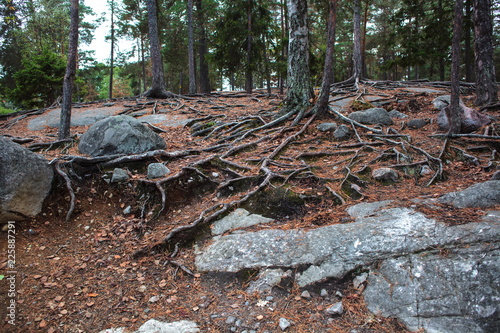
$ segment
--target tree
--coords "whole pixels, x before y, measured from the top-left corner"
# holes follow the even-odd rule
[[[485,105],[495,103],[498,99],[498,90],[495,75],[495,67],[493,57],[494,48],[493,43],[493,26],[491,13],[492,5],[491,0],[474,0],[474,13],[475,49],[476,94],[476,105]]]
[[[70,137],[70,126],[71,114],[72,98],[73,84],[76,72],[78,45],[78,38],[79,34],[78,30],[79,24],[79,0],[71,0],[70,14],[71,22],[68,55],[66,72],[63,83],[63,98],[61,111],[60,124],[58,135],[58,139],[64,139]]]
[[[115,4],[114,0],[108,0],[108,5],[110,6],[111,14],[110,20],[111,28],[111,34],[110,38],[111,42],[110,59],[109,84],[109,94],[108,94],[110,99],[113,98],[113,84],[114,64],[114,60],[115,38],[115,29],[114,22],[115,8]]]
[[[210,93],[211,89],[209,74],[209,68],[207,60],[208,49],[207,44],[207,35],[205,25],[205,12],[202,0],[196,0],[196,9],[198,25],[199,33],[198,49],[199,55],[199,73],[200,91],[203,93]]]
[[[148,23],[149,27],[150,51],[152,66],[152,87],[147,91],[143,93],[143,96],[157,98],[168,98],[172,96],[172,94],[166,91],[165,87],[163,63],[162,61],[158,27],[157,8],[157,0],[147,0]]]
[[[363,67],[362,63],[361,44],[361,39],[360,20],[361,22],[360,13],[360,0],[354,0],[353,7],[354,18],[353,21],[354,26],[353,31],[353,38],[354,42],[353,51],[353,77],[356,87],[358,87],[359,81],[361,77]]]
[[[193,0],[188,0],[187,7],[188,29],[188,51],[189,73],[189,93],[191,94],[196,93],[196,77],[195,62],[194,41],[194,37],[193,14]]]
[[[325,62],[323,74],[323,78],[320,95],[317,100],[315,105],[314,110],[319,116],[323,116],[327,113],[330,94],[330,87],[333,81],[333,62],[336,26],[337,4],[337,0],[329,0],[329,15],[327,27],[328,40],[327,41],[327,47],[325,57]]]
[[[283,111],[292,114],[298,113],[296,120],[300,120],[308,107],[310,106],[313,95],[309,65],[309,32],[307,22],[307,0],[288,0],[287,4],[289,21],[289,37],[288,60],[287,94]]]
[[[450,125],[449,134],[455,134],[460,133],[461,127],[461,117],[460,94],[460,47],[462,30],[463,12],[463,0],[456,0],[455,9],[455,15],[453,31],[452,54],[452,66],[451,89],[451,100],[448,109],[448,117]]]

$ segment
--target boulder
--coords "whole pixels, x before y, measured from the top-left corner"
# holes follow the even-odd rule
[[[393,122],[389,114],[385,109],[379,108],[371,108],[366,110],[353,112],[347,117],[362,124],[371,124],[392,125]]]
[[[459,192],[454,192],[448,193],[439,198],[440,203],[444,203],[451,204],[458,208],[475,207],[488,207],[500,204],[500,180],[491,180],[483,183],[475,184],[464,190]]]
[[[412,119],[407,122],[407,126],[412,129],[420,129],[426,126],[430,122],[426,119]]]
[[[345,125],[341,125],[334,131],[333,135],[335,139],[341,141],[348,140],[351,136],[352,132],[350,128],[347,126]]]
[[[34,217],[41,211],[43,202],[51,190],[54,173],[52,168],[45,158],[5,138],[0,137],[0,223],[4,223],[15,220],[21,220],[27,217]]]
[[[461,133],[470,133],[478,130],[482,127],[491,123],[491,120],[488,116],[484,115],[473,109],[466,107],[461,99],[459,103],[461,111]],[[451,96],[449,95],[443,95],[445,96],[440,96],[433,101],[433,105],[440,111],[437,118],[437,122],[438,126],[441,131],[448,131],[450,127],[449,126],[449,121],[447,113],[447,109],[449,108]]]
[[[235,211],[221,219],[217,220],[212,227],[212,234],[217,235],[222,234],[227,231],[242,228],[244,228],[258,224],[269,223],[274,221],[273,219],[264,217],[256,214],[252,214],[246,210],[242,208],[235,209]]]
[[[397,171],[391,168],[387,168],[385,168],[387,167],[381,168],[375,169],[372,173],[372,177],[376,180],[382,182],[387,182],[392,183],[397,181],[399,177]]]
[[[185,320],[174,322],[161,322],[154,319],[150,319],[142,325],[135,331],[132,333],[195,333],[200,332],[200,330],[195,322]],[[100,333],[121,333],[125,332],[126,328],[112,328],[100,331]]]
[[[137,154],[153,150],[166,148],[166,143],[161,137],[139,121],[132,117],[128,116],[113,116],[99,121],[90,127],[87,132],[82,135],[79,146],[80,152],[94,157],[118,154]]]

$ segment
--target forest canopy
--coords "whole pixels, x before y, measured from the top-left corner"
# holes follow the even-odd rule
[[[197,91],[248,89],[285,86],[287,73],[288,20],[286,1],[246,0],[157,0],[158,26],[166,89],[175,93],[186,94],[189,90],[189,63],[193,64]],[[449,81],[451,68],[451,47],[455,1],[447,0],[418,1],[414,0],[361,0],[360,4],[361,24],[361,46],[363,57],[362,77],[377,80],[413,80],[426,79],[434,81]],[[51,106],[61,96],[70,27],[69,0],[1,0],[0,37],[0,106],[11,108],[30,108]],[[113,97],[138,95],[150,86],[152,77],[149,51],[148,22],[146,0],[107,0],[109,10],[98,20],[92,20],[92,10],[80,0],[80,44],[89,44],[94,37],[96,27],[104,21],[113,22],[107,36],[109,41],[127,37],[135,46],[125,52],[116,49],[105,64],[96,60],[91,52],[80,52],[73,100],[83,101],[108,98],[111,91]],[[321,85],[327,40],[328,0],[309,0],[308,4],[309,56],[312,84],[315,88]],[[338,1],[335,47],[333,65],[333,81],[337,82],[350,78],[353,70],[353,11],[351,1]],[[474,82],[474,51],[473,0],[465,0],[464,10],[460,73],[460,80]],[[496,67],[500,69],[500,2],[492,1],[494,60]],[[191,35],[193,51],[189,50]],[[190,5],[192,17],[188,18]],[[189,27],[192,23],[192,35]]]

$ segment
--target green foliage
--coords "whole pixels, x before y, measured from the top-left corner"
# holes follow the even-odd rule
[[[45,51],[40,54],[22,60],[23,68],[14,74],[14,77],[16,85],[14,89],[8,91],[8,96],[12,101],[21,106],[29,108],[36,107],[43,107],[51,105],[62,92],[62,84],[66,67],[66,62],[64,58],[50,51]]]

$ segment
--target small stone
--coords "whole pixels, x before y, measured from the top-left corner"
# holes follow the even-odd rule
[[[108,103],[104,103],[103,106],[106,107],[111,107],[115,105],[117,103],[109,102]]]
[[[425,127],[429,122],[425,119],[413,119],[409,121],[408,120],[407,126],[412,129],[419,129]]]
[[[325,310],[326,313],[330,315],[341,315],[343,312],[343,307],[342,302],[337,302]]]
[[[327,296],[329,295],[327,290],[326,289],[322,289],[320,295],[325,298],[325,297],[329,297]]]
[[[170,171],[163,163],[152,163],[148,165],[147,176],[149,179],[153,179],[162,177],[171,172]]]
[[[232,316],[228,316],[225,322],[225,323],[229,325],[234,324],[236,321],[236,317]]]
[[[359,289],[360,286],[367,280],[368,274],[369,273],[364,273],[360,275],[355,277],[353,281],[353,285],[355,289]]]
[[[129,178],[127,170],[120,168],[115,168],[111,179],[111,183],[117,183],[127,181]]]
[[[159,296],[155,296],[157,295],[153,296],[148,300],[148,302],[153,303],[157,302],[159,300]]]
[[[131,206],[127,206],[123,211],[123,214],[126,215],[130,214],[131,212],[132,207]]]
[[[311,295],[309,291],[306,290],[302,292],[301,297],[307,299],[311,299]]]
[[[420,175],[427,175],[432,173],[433,172],[431,168],[427,165],[423,165],[420,172]]]
[[[336,140],[340,140],[340,141],[349,139],[351,135],[351,130],[348,126],[344,125],[340,125],[334,132],[333,135]]]
[[[400,112],[399,111],[394,109],[395,110],[390,111],[389,114],[390,117],[393,118],[399,119],[408,118],[408,115],[405,114]]]
[[[377,169],[376,169],[372,172],[372,176],[375,180],[383,182],[389,181],[387,182],[395,182],[397,181],[399,177],[398,173],[394,169],[388,168],[379,168]]]
[[[335,131],[338,127],[339,126],[335,123],[322,123],[316,126],[317,130],[321,132],[331,132]]]
[[[290,320],[289,322],[286,318],[280,318],[279,321],[279,327],[280,327],[282,331],[284,331],[289,327],[291,326]]]

